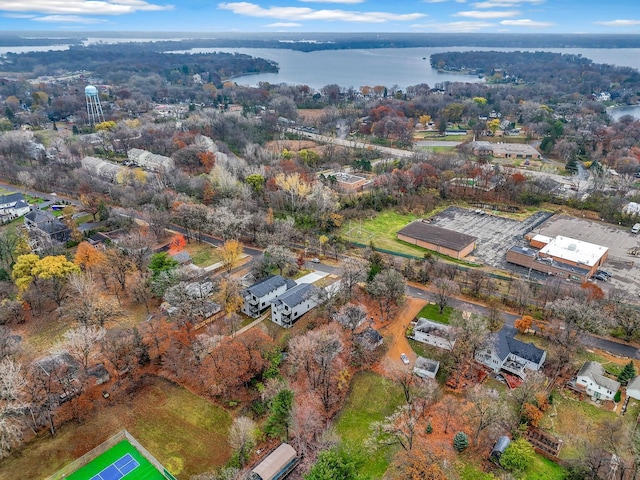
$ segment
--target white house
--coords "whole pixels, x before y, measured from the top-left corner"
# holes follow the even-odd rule
[[[423,318],[419,318],[413,329],[413,332],[411,336],[414,340],[447,350],[452,350],[455,344],[455,340],[452,337],[452,327]]]
[[[428,378],[435,379],[437,373],[439,368],[440,362],[430,359],[424,357],[418,356],[415,363],[413,370],[414,374],[422,378]]]
[[[627,396],[633,398],[637,400],[640,400],[640,376],[636,376],[628,383],[626,391]]]
[[[250,286],[243,291],[244,302],[241,311],[251,317],[255,318],[259,317],[262,312],[271,307],[271,301],[283,294],[289,289],[297,285],[294,281],[286,279],[279,275],[272,275]]]
[[[274,323],[286,328],[290,328],[296,320],[316,306],[318,298],[317,291],[317,287],[311,284],[300,284],[286,291],[271,302],[271,318]]]
[[[6,195],[0,195],[0,221],[4,222],[18,218],[29,212],[30,208],[22,193],[18,192]]]
[[[600,363],[593,361],[587,361],[582,366],[577,375],[575,382],[577,389],[583,390],[594,400],[607,400],[612,401],[614,397],[622,384],[605,376],[605,371]]]
[[[546,358],[546,352],[532,344],[515,339],[516,329],[510,326],[505,326],[500,331],[493,335],[485,347],[480,349],[476,352],[475,359],[479,362],[490,368],[496,373],[502,370],[522,378],[526,378],[526,370],[537,371],[541,368]]]

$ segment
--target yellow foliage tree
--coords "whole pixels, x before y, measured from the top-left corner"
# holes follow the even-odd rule
[[[50,279],[59,278],[57,279],[67,278],[70,274],[75,273],[80,271],[80,267],[72,262],[68,261],[64,255],[60,255],[56,256],[47,256],[39,260],[34,266],[31,273],[36,277],[44,279]]]
[[[237,311],[243,305],[242,288],[238,282],[231,278],[222,278],[218,285],[218,290],[215,296],[215,300],[224,308],[226,314],[228,315]]]
[[[25,291],[31,283],[34,277],[33,270],[35,266],[40,259],[36,254],[25,254],[17,257],[15,264],[14,264],[12,272],[15,284],[21,292]]]
[[[306,198],[311,191],[311,186],[297,173],[288,174],[280,173],[275,178],[275,182],[278,187],[286,193],[288,194],[291,205],[292,211],[296,212],[298,204],[301,200]]]
[[[117,126],[116,122],[114,121],[105,121],[99,123],[95,125],[95,130],[98,131],[109,131],[114,130]]]
[[[425,127],[430,121],[431,123],[431,116],[429,115],[420,115],[419,120],[419,122],[423,124]]]
[[[234,239],[231,239],[226,241],[218,250],[223,266],[227,273],[230,273],[231,271],[237,263],[243,253],[243,249],[242,245],[239,241]]]

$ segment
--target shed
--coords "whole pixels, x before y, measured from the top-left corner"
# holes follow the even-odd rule
[[[440,364],[438,361],[419,356],[418,356],[416,360],[415,365],[413,371],[416,375],[422,378],[428,378],[435,379]]]
[[[495,462],[499,462],[500,458],[510,444],[511,440],[507,435],[499,437],[491,451],[489,459]]]
[[[636,376],[628,383],[626,391],[626,395],[637,400],[640,400],[640,376]]]
[[[297,453],[293,447],[286,443],[283,443],[278,447],[255,467],[251,472],[251,480],[280,480],[293,470],[298,461]]]

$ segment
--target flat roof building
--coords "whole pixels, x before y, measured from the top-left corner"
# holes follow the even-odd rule
[[[397,237],[399,240],[459,259],[466,257],[475,249],[477,238],[466,234],[433,225],[424,220],[418,220],[409,224],[398,232]]]

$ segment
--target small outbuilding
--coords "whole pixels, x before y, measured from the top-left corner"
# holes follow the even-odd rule
[[[502,455],[510,444],[512,440],[507,436],[500,436],[492,448],[490,455],[488,459],[494,462],[499,463],[500,459]]]
[[[296,450],[287,443],[283,443],[278,447],[256,466],[251,472],[250,480],[280,480],[286,477],[295,467],[299,461]]]
[[[437,373],[439,369],[439,362],[435,360],[429,359],[424,357],[418,356],[415,363],[413,370],[414,374],[422,378],[428,378],[435,379]]]
[[[633,398],[640,401],[640,376],[635,376],[628,384],[626,389],[626,393],[627,397]]]

